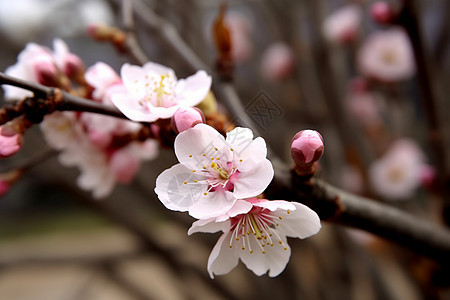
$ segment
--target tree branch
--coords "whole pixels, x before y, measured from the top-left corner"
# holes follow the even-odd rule
[[[50,109],[64,111],[80,111],[97,113],[110,116],[126,119],[128,120],[118,109],[112,106],[107,106],[97,102],[87,99],[75,96],[68,93],[57,88],[49,87],[37,83],[25,81],[21,79],[15,78],[0,72],[0,84],[6,84],[25,89],[34,93],[34,100],[48,100],[45,104],[49,110]],[[4,124],[14,118],[24,113],[19,102],[16,106],[19,110],[11,115],[7,111],[0,112],[0,125]]]
[[[287,180],[289,174],[284,174],[284,181],[282,176],[278,176],[274,182],[273,193],[280,199],[286,199],[291,201],[302,202],[310,207],[318,213],[321,219],[365,230],[390,240],[413,251],[428,256],[436,261],[450,266],[450,229],[437,225],[395,208],[368,198],[352,194],[339,189],[321,180],[313,178],[305,182],[291,171],[292,183]]]

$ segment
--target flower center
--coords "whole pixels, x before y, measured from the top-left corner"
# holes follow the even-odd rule
[[[266,209],[257,208],[253,208],[251,212],[243,215],[240,215],[231,219],[232,225],[231,232],[232,232],[228,247],[232,248],[235,246],[240,247],[243,251],[248,250],[251,255],[254,251],[255,243],[263,254],[266,254],[266,246],[273,247],[277,244],[283,248],[283,250],[287,250],[287,246],[283,241],[277,230],[278,225],[283,219],[282,217],[273,215],[273,213]],[[290,214],[289,209],[286,214]]]
[[[174,91],[176,83],[170,74],[163,74],[165,75],[153,76],[149,77],[147,74],[145,77],[146,81],[145,85],[147,97],[146,98],[153,106],[160,107],[170,107],[176,104],[175,101],[175,95]]]
[[[188,155],[189,159],[196,160],[196,164],[202,167],[198,168],[200,169],[192,170],[192,174],[191,174],[183,184],[197,184],[208,185],[207,191],[202,194],[207,196],[209,192],[213,192],[219,189],[222,189],[226,191],[234,191],[234,182],[238,179],[239,175],[238,167],[244,160],[238,158],[234,152],[233,148],[219,150],[219,148],[211,144],[207,146],[204,150],[196,155],[190,154]],[[229,155],[221,151],[229,151]]]

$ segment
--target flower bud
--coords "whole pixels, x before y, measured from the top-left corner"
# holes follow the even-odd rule
[[[177,110],[174,114],[172,118],[172,127],[177,134],[191,128],[200,123],[204,123],[205,119],[201,110],[197,108],[193,107],[182,107]]]
[[[71,53],[69,53],[66,58],[66,59],[63,71],[69,78],[78,78],[84,74],[85,72],[85,66],[82,60],[77,56]]]
[[[377,22],[381,24],[391,24],[395,18],[394,14],[395,15],[391,5],[388,2],[384,1],[379,1],[374,3],[373,3],[370,9],[370,14],[373,19]]]
[[[57,86],[59,75],[58,70],[52,59],[45,56],[37,57],[34,63],[34,69],[36,76],[38,82],[46,86]]]
[[[317,131],[311,130],[302,130],[295,135],[291,143],[291,155],[296,165],[297,170],[299,168],[305,170],[312,167],[313,163],[317,161],[322,155],[324,150],[323,140],[321,136]]]
[[[4,196],[8,192],[10,188],[10,184],[7,181],[3,180],[0,179],[0,197]]]
[[[9,131],[6,135],[1,132],[3,131],[4,127],[0,127],[0,158],[3,158],[11,156],[18,152],[21,148],[22,144],[22,136],[20,133],[12,134]]]

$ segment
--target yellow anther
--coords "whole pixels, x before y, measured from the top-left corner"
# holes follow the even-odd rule
[[[187,181],[184,181],[184,184],[187,184]]]
[[[211,160],[214,160],[214,157],[211,157]]]
[[[234,151],[234,149],[232,148],[229,149],[232,151]]]
[[[239,241],[239,237],[238,238],[237,236],[236,241]]]
[[[290,214],[291,211],[289,210],[287,210],[287,214]]]
[[[220,157],[217,157],[216,160],[220,160]]]
[[[219,149],[215,147],[214,149],[217,151]]]
[[[279,240],[279,244],[282,244],[282,242],[283,241]]]
[[[199,182],[197,181],[199,180],[194,180],[195,183]]]
[[[287,250],[286,246],[284,249],[285,250]]]
[[[245,247],[242,247],[242,250],[245,250]]]
[[[273,242],[272,244],[271,242],[270,246],[274,246]]]
[[[261,252],[264,254],[266,254],[266,251]]]
[[[243,160],[244,159],[240,159],[239,162],[242,162]]]
[[[203,165],[203,169],[206,169],[208,167],[204,166]]]
[[[189,157],[192,157],[192,155],[189,155]]]
[[[230,243],[229,248],[232,248],[232,245]]]
[[[204,192],[205,197],[207,194],[207,192]]]
[[[193,173],[197,172],[195,171],[197,170],[192,170]]]
[[[214,168],[218,165],[217,164],[213,162],[209,165],[213,168]]]
[[[202,154],[202,156],[206,156],[206,154]]]
[[[251,255],[253,252],[253,250],[251,250],[250,253]]]
[[[281,221],[283,219],[280,215],[279,218]]]

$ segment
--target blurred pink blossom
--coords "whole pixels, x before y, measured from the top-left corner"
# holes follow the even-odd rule
[[[63,76],[68,66],[73,69],[75,60],[77,64],[82,64],[81,60],[75,55],[69,52],[67,45],[60,39],[53,40],[54,51],[46,47],[33,43],[29,43],[25,48],[18,56],[17,63],[7,68],[5,74],[25,80],[40,83],[44,85],[67,88],[68,80]],[[30,91],[7,85],[3,85],[6,100],[18,100],[34,95]]]
[[[380,195],[393,200],[405,200],[411,198],[414,194],[415,190],[420,186],[421,182],[422,171],[425,164],[425,155],[419,147],[413,140],[407,139],[400,139],[394,143],[388,151],[379,159],[371,164],[369,171],[369,179],[374,191]]]
[[[324,22],[322,30],[324,35],[329,41],[339,43],[344,43],[351,42],[356,39],[359,34],[360,29],[361,25],[362,11],[359,5],[353,4],[349,4],[335,11],[326,18]]]
[[[381,81],[390,82],[410,79],[416,72],[413,54],[410,42],[407,36],[403,30],[399,28],[393,28],[383,31],[379,31],[371,34],[367,39],[359,51],[357,58],[357,62],[360,70],[364,75],[377,79]]]
[[[375,126],[380,124],[383,122],[382,117],[383,99],[381,95],[370,92],[350,92],[346,99],[346,103],[351,115],[357,119],[359,123],[369,126]]]
[[[261,59],[261,72],[263,77],[268,80],[282,80],[288,77],[292,72],[295,68],[295,59],[294,54],[292,50],[287,44],[281,42],[277,42],[270,45],[264,52]]]

